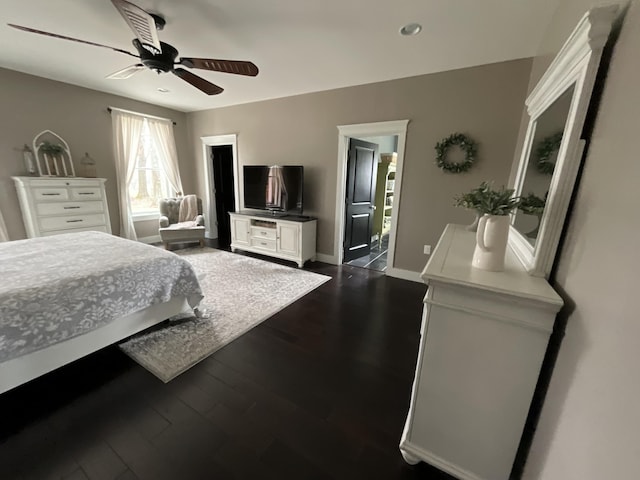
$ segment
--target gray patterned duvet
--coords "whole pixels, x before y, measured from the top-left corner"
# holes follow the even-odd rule
[[[154,304],[168,302],[173,296],[185,296],[193,308],[202,300],[202,292],[195,273],[190,263],[177,255],[155,247],[98,232],[82,232],[0,243],[0,362],[17,357],[88,332],[105,325],[116,319],[143,309]]]

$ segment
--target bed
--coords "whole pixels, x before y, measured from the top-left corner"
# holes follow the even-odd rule
[[[203,297],[196,275],[189,261],[162,249],[98,232],[81,232],[0,243],[0,393],[4,392],[97,350],[121,340],[172,317],[192,312]]]

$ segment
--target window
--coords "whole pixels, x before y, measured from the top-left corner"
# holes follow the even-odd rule
[[[178,166],[178,155],[175,143],[172,121],[168,119],[144,115],[111,107],[114,142],[114,157],[116,169],[121,217],[121,237],[133,240],[137,239],[134,220],[150,219],[159,215],[159,201],[162,197],[170,196],[183,191]]]
[[[161,167],[158,157],[157,147],[151,136],[148,122],[145,118],[140,138],[136,160],[135,171],[129,184],[129,193],[131,205],[131,211],[134,216],[159,212],[159,199],[166,197],[171,196],[171,189],[165,173]]]

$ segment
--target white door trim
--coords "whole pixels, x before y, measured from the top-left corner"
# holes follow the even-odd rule
[[[208,154],[210,146],[232,145],[234,180],[234,191],[236,210],[238,210],[240,205],[239,198],[239,179],[238,175],[239,165],[237,151],[237,134],[228,134],[224,135],[218,135],[201,137],[202,147],[202,155],[204,164],[205,180],[205,199],[203,203],[203,215],[205,219],[205,224],[206,230],[204,235],[208,238],[217,238],[216,211],[215,199],[212,194],[214,185],[212,165]]]
[[[407,128],[409,120],[390,121],[361,124],[343,125],[337,126],[339,132],[336,207],[335,220],[335,230],[333,263],[340,266],[343,262],[343,244],[345,225],[345,207],[346,185],[348,150],[349,138],[356,137],[398,135],[398,142],[397,163],[394,190],[394,203],[392,211],[391,227],[389,235],[389,249],[387,257],[387,274],[393,269],[397,227],[397,216],[401,203],[401,184],[403,172],[403,164],[405,149]]]

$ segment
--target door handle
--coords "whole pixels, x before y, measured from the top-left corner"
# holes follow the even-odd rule
[[[377,208],[375,205],[370,206],[371,209],[375,211]]]

